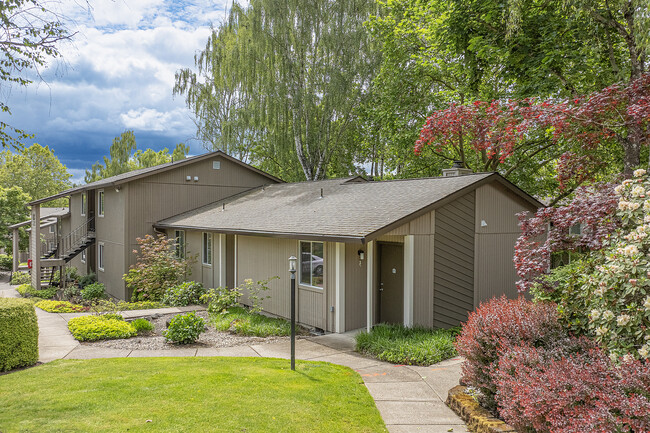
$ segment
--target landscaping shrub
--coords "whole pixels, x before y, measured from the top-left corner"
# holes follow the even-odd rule
[[[211,322],[217,330],[224,332],[230,332],[241,335],[261,337],[278,336],[286,336],[290,335],[290,322],[284,319],[267,317],[261,314],[251,312],[245,308],[241,307],[232,307],[225,311],[219,311],[211,316]],[[302,331],[297,328],[297,332]]]
[[[32,365],[37,362],[39,357],[38,346],[38,324],[33,304],[29,301],[24,299],[0,298],[0,371],[5,371],[20,367]]]
[[[143,332],[150,332],[154,330],[154,326],[151,322],[146,319],[142,318],[139,318],[132,321],[131,324],[136,330],[138,334],[142,333]]]
[[[13,265],[13,259],[11,256],[4,254],[0,254],[0,270],[4,270],[7,271],[12,269]]]
[[[118,301],[113,299],[107,300],[97,300],[90,308],[90,310],[96,312],[113,312],[137,310],[154,309],[164,307],[163,303],[151,301],[145,301],[129,302],[121,300]]]
[[[96,274],[94,273],[90,273],[90,274],[83,276],[82,276],[78,278],[79,284],[82,288],[86,288],[85,287],[94,283],[97,281]]]
[[[81,289],[75,284],[69,284],[68,286],[63,289],[63,297],[67,300],[74,300],[81,296]]]
[[[101,316],[82,316],[71,319],[68,323],[68,327],[74,338],[80,341],[92,341],[108,339],[114,339],[129,338],[137,335],[137,331],[133,325],[123,320],[110,315],[105,315]]]
[[[66,275],[66,279],[69,281],[78,281],[80,278],[77,268],[72,266],[73,267],[66,267],[65,269]]]
[[[530,346],[519,346],[506,351],[500,359],[497,376],[499,412],[503,419],[520,432],[554,433],[629,432],[641,433],[650,431],[650,365],[639,361],[624,362],[622,366],[615,366],[605,352],[595,347],[585,339],[581,340],[574,339],[574,347],[583,346],[583,350],[567,355],[562,344],[550,349]]]
[[[220,287],[213,289],[209,289],[205,294],[200,297],[200,302],[208,304],[207,310],[210,313],[216,314],[221,313],[226,313],[228,309],[237,305],[242,294],[238,288],[231,289]]]
[[[271,297],[267,295],[265,297],[263,293],[268,291],[270,281],[280,278],[277,276],[265,280],[259,280],[255,282],[251,279],[245,279],[243,285],[237,288],[239,292],[247,297],[250,304],[250,311],[257,314],[263,310],[263,300]]]
[[[27,298],[31,297],[45,299],[50,299],[54,297],[57,292],[57,288],[52,287],[45,289],[38,290],[34,288],[31,284],[23,284],[15,288],[21,296]]]
[[[81,305],[73,304],[69,302],[65,301],[42,300],[33,305],[45,311],[55,313],[64,313],[81,312],[86,309]]]
[[[369,332],[362,332],[356,335],[356,350],[362,353],[369,354],[381,360],[399,364],[414,365],[430,365],[455,356],[457,353],[453,342],[458,333],[459,329],[430,329],[419,327],[407,328],[401,325],[394,325],[382,324],[376,326]]]
[[[12,274],[11,281],[11,285],[19,285],[31,283],[31,278],[30,274],[23,272],[15,272]]]
[[[191,273],[191,265],[196,259],[192,257],[180,258],[175,257],[175,239],[167,239],[164,235],[160,234],[155,237],[147,235],[143,238],[137,238],[140,249],[136,264],[131,266],[128,273],[123,276],[127,286],[132,291],[131,300],[136,301],[146,300],[155,301],[160,301],[167,289],[178,284],[187,278]]]
[[[503,296],[481,304],[475,311],[470,314],[456,342],[456,347],[459,354],[465,358],[462,368],[462,378],[464,382],[480,390],[481,394],[481,403],[485,408],[494,412],[496,408],[495,396],[496,392],[495,375],[498,367],[499,353],[508,348],[526,344],[537,347],[549,347],[555,342],[566,337],[566,333],[559,322],[555,303],[533,303],[521,297],[515,300],[510,300]]]
[[[84,300],[89,301],[102,299],[106,296],[105,292],[105,288],[104,284],[98,282],[86,285],[81,291],[81,296]]]
[[[206,290],[201,283],[191,281],[182,283],[176,286],[171,287],[166,290],[162,299],[162,303],[169,306],[185,306],[193,304],[198,304],[201,302],[201,298],[206,292]]]
[[[164,338],[168,341],[179,344],[187,344],[194,343],[205,329],[205,322],[203,318],[196,316],[195,312],[191,312],[186,314],[178,314],[172,318],[166,331],[163,332]]]

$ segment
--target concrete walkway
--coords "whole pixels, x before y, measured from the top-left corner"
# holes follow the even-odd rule
[[[321,335],[296,341],[296,355],[298,359],[329,362],[350,367],[359,373],[375,402],[390,433],[440,433],[447,432],[464,433],[468,432],[462,420],[444,404],[449,389],[458,384],[461,360],[457,358],[427,367],[421,367],[394,365],[362,356],[354,352],[354,333]],[[290,342],[248,345],[223,348],[174,348],[163,350],[125,350],[95,347],[88,345],[82,345],[71,336],[67,328],[67,320],[83,314],[66,314],[48,313],[36,308],[39,325],[39,339],[40,361],[47,362],[57,359],[82,359],[120,357],[202,356],[236,356],[290,358]],[[15,291],[6,283],[0,282],[0,296],[16,296]],[[125,316],[153,314],[153,310],[124,312]],[[182,312],[177,308],[155,310],[161,313]]]

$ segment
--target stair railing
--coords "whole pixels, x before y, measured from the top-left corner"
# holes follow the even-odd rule
[[[95,228],[94,217],[91,217],[82,224],[73,230],[68,234],[60,238],[59,242],[58,255],[60,257],[64,257],[83,245],[87,239],[94,236]]]

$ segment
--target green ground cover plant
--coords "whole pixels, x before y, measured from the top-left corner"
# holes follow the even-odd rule
[[[253,313],[242,307],[230,307],[223,313],[211,314],[210,321],[218,331],[231,332],[242,335],[262,337],[275,336],[286,336],[290,335],[290,324],[287,320],[268,317],[258,313]]]
[[[81,312],[85,310],[85,307],[65,301],[42,300],[33,305],[45,311],[53,313],[66,313]]]
[[[375,326],[370,333],[362,332],[356,335],[356,350],[381,360],[398,364],[413,365],[430,365],[458,355],[454,346],[454,341],[459,332],[459,328],[447,329],[431,329],[419,327],[406,328],[401,325],[380,324]]]
[[[16,291],[23,297],[28,297],[46,299],[50,299],[54,297],[57,292],[57,288],[53,287],[38,290],[34,288],[31,284],[27,283],[16,287]]]
[[[24,299],[0,298],[0,371],[4,371],[26,366],[32,365],[38,361],[38,328],[37,319],[33,305],[30,301]]]
[[[120,315],[111,314],[96,316],[83,316],[70,319],[68,323],[68,327],[74,338],[80,341],[92,341],[110,339],[114,339],[129,338],[137,335],[137,330],[132,324],[124,321]]]
[[[4,402],[0,415],[0,431],[72,432],[228,432],[264,433],[268,432],[309,433],[351,432],[371,433],[387,431],[377,409],[360,376],[349,368],[321,362],[296,361],[296,371],[292,372],[287,360],[256,358],[130,358],[79,360],[59,360],[34,368],[0,377],[0,401]]]
[[[104,284],[96,282],[87,285],[82,289],[80,293],[82,298],[87,301],[90,301],[102,299],[106,297]]]
[[[11,281],[11,285],[19,285],[26,284],[31,282],[31,278],[29,274],[24,272],[15,272],[12,274]]]
[[[101,300],[95,301],[91,307],[91,310],[95,312],[113,312],[124,311],[141,310],[150,309],[163,308],[166,306],[160,302],[150,301],[140,301],[130,302],[119,300],[119,301],[111,299],[112,300]]]

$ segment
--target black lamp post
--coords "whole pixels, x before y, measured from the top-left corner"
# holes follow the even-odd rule
[[[291,281],[291,370],[295,370],[295,326],[296,294],[296,265],[297,259],[294,255],[289,258],[289,269]]]

